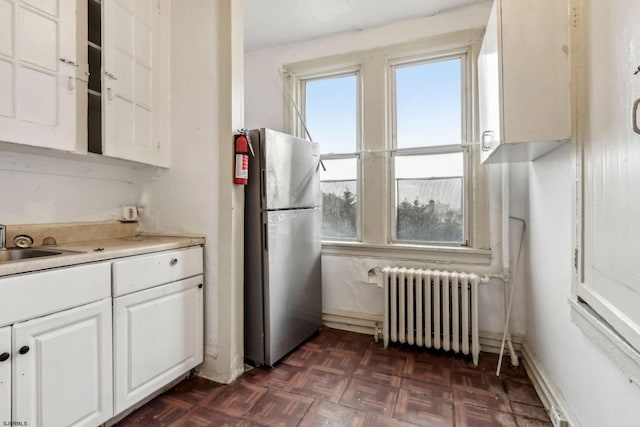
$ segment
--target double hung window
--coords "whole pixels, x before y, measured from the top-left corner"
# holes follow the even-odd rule
[[[463,83],[464,55],[416,62],[401,62],[391,66],[392,98],[392,127],[393,163],[392,172],[393,216],[393,241],[429,243],[466,244],[467,240],[466,202],[468,145],[465,140]]]
[[[333,253],[358,254],[373,250],[386,254],[390,251],[404,251],[410,257],[425,257],[425,252],[415,252],[426,248],[461,259],[470,254],[489,258],[484,174],[478,167],[472,133],[473,77],[472,54],[478,47],[463,39],[446,48],[430,46],[424,49],[387,48],[288,65],[287,70],[296,105],[291,111],[292,133],[318,141],[325,170],[321,170],[321,187],[323,194],[323,236],[325,247]]]
[[[306,126],[306,133],[319,143],[323,168],[321,172],[321,190],[323,194],[323,237],[338,239],[359,239],[359,217],[359,152],[360,141],[359,122],[359,74],[356,70],[350,72],[301,80]]]

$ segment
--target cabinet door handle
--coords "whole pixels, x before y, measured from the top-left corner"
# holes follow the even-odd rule
[[[640,134],[640,127],[638,124],[638,108],[640,104],[640,99],[638,99],[634,102],[633,107],[633,115],[632,113],[633,119],[632,117],[633,123],[633,129],[635,133]]]
[[[489,146],[486,145],[487,137],[488,135],[492,135],[495,133],[491,130],[487,130],[487,131],[482,132],[481,143],[481,150],[483,151],[487,151],[491,148],[490,144]]]
[[[79,65],[72,61],[62,57],[58,59],[64,63],[77,67],[79,67]]]
[[[268,247],[268,224],[266,223],[263,224],[264,232],[263,230],[264,247],[264,251],[268,252],[269,248]]]
[[[170,261],[170,265],[173,266],[174,266],[178,263],[178,259],[176,258],[172,258]]]
[[[19,349],[19,354],[23,355],[29,352],[30,349],[29,346],[24,346]]]
[[[0,362],[3,362],[9,359],[10,355],[11,354],[7,352],[3,352],[5,353],[0,354]]]

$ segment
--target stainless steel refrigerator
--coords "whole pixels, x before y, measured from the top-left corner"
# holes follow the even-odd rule
[[[250,157],[249,182],[245,189],[245,265],[244,298],[245,360],[256,366],[271,366],[317,331],[322,323],[321,262],[321,194],[319,184],[320,157],[318,144],[268,129],[250,130],[249,135],[256,157]]]

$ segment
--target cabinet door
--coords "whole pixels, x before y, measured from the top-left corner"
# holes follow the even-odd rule
[[[0,329],[0,423],[3,423],[11,421],[11,346],[11,327],[9,326]]]
[[[558,0],[554,1],[522,0],[516,1],[494,0],[478,61],[479,111],[480,137],[483,145],[481,158],[482,162],[513,162],[534,160],[569,140],[571,133],[568,33],[569,29],[567,1]]]
[[[492,151],[494,151],[501,137],[501,117],[500,113],[501,103],[500,71],[499,28],[500,1],[494,1],[478,59],[479,120],[481,144],[481,160],[484,161]]]
[[[103,67],[104,71],[103,82],[104,139],[103,150],[104,155],[146,163],[163,165],[165,163],[166,139],[167,132],[160,128],[166,121],[166,113],[168,86],[163,86],[167,81],[167,55],[168,45],[162,42],[168,33],[167,28],[162,24],[168,17],[167,5],[162,6],[161,0],[147,1],[134,1],[104,0],[103,5]]]
[[[4,0],[0,2],[0,141],[68,150],[75,150],[76,98],[76,72],[75,1],[43,0],[34,1]]]
[[[117,414],[126,409],[202,362],[203,358],[203,323],[202,276],[197,276],[192,278],[130,294],[114,299],[114,365],[115,409]]]
[[[98,302],[13,325],[13,391],[13,421],[27,422],[29,426],[82,426],[93,427],[102,423],[111,417],[113,411],[112,384],[111,298]]]

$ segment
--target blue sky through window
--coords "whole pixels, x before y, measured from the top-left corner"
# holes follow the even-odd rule
[[[320,144],[320,150],[322,154],[337,153],[351,153],[357,151],[357,75],[349,75],[330,78],[306,81],[306,122],[313,139]]]
[[[397,148],[406,148],[458,144],[462,143],[461,58],[420,64],[401,65],[394,68],[396,75],[396,118]],[[333,77],[306,81],[306,122],[313,139],[320,144],[322,154],[357,152],[357,79],[356,75]]]
[[[405,148],[460,144],[462,136],[461,58],[447,60],[416,65],[400,66],[396,67],[396,114],[397,148]]]

